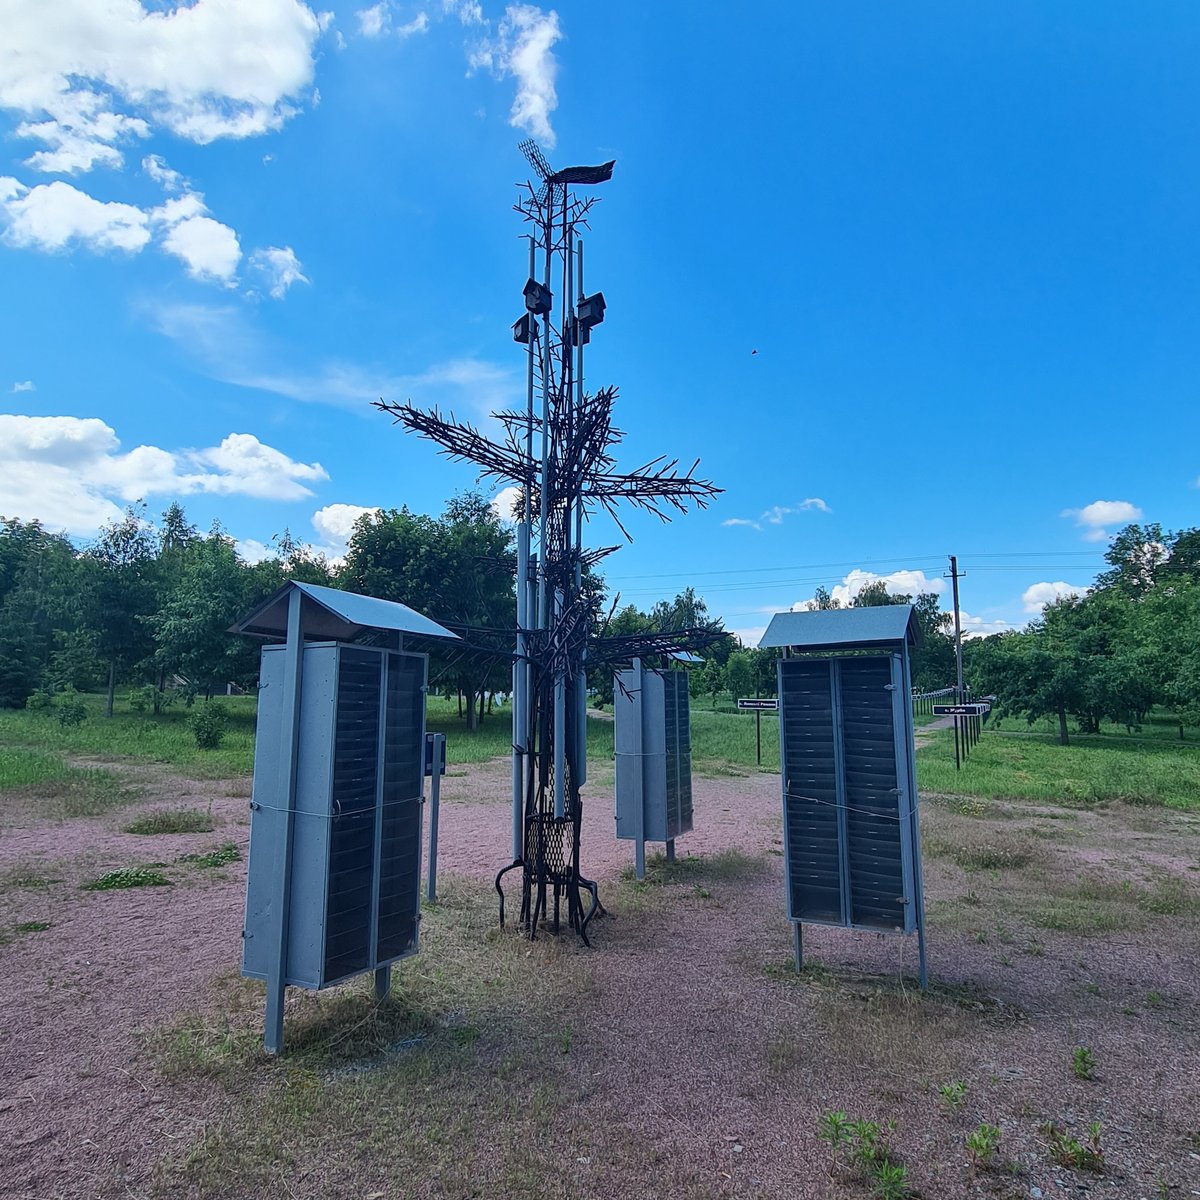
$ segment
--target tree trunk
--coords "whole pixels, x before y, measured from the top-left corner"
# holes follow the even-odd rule
[[[488,692],[487,709],[487,714],[488,716],[492,715],[493,707],[493,702],[495,694],[492,690]]]
[[[456,691],[458,708],[458,718],[461,720],[463,716],[463,695],[462,688],[458,687]]]
[[[1064,746],[1069,745],[1066,714],[1064,706],[1060,704],[1058,708],[1059,736],[1059,743]]]
[[[482,725],[484,717],[485,695],[486,689],[481,689],[479,695],[479,724]]]
[[[115,687],[115,659],[110,660],[107,690],[106,705],[106,717],[110,718],[113,716]]]
[[[468,686],[464,689],[466,704],[467,732],[473,732],[478,728],[477,712],[475,704],[475,693],[473,687]]]

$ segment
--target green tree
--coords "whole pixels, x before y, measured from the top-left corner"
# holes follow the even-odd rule
[[[84,559],[88,567],[87,622],[96,635],[97,651],[108,672],[106,715],[111,717],[117,674],[150,662],[154,650],[153,639],[147,620],[157,609],[156,563],[158,538],[141,510],[130,506],[122,519],[104,526],[96,542],[85,552]]]
[[[515,627],[514,556],[512,532],[502,524],[487,501],[475,492],[451,499],[441,517],[437,519],[402,508],[366,515],[359,523],[351,539],[340,582],[348,589],[400,601],[443,623],[509,631]],[[485,667],[469,662],[452,669],[452,676],[465,696],[468,730],[478,727],[477,699],[487,687],[506,688],[510,677],[506,667]]]
[[[753,655],[747,650],[735,650],[730,655],[724,669],[724,686],[734,699],[749,696],[754,687],[755,670]]]

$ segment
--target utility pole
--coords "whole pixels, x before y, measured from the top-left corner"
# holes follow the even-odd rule
[[[949,577],[952,581],[953,606],[955,641],[956,669],[956,701],[961,704],[965,702],[963,673],[961,626],[958,581],[966,573],[959,573],[957,566],[957,559],[955,555],[949,555],[950,571]]]

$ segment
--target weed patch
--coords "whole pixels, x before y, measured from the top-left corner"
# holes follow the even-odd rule
[[[174,810],[156,810],[146,814],[125,826],[125,833],[141,835],[182,834],[210,832],[216,827],[211,812],[197,809],[176,809]]]
[[[156,866],[136,866],[110,871],[82,885],[83,890],[99,891],[120,890],[144,887],[170,886],[171,882]]]
[[[182,855],[177,861],[205,869],[218,868],[240,860],[242,856],[238,846],[233,843],[226,843],[207,852]]]

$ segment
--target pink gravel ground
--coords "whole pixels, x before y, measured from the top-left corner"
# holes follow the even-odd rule
[[[931,936],[931,968],[939,982],[976,987],[989,998],[983,1014],[961,1019],[952,1008],[943,1026],[901,1023],[891,1045],[872,1021],[872,985],[852,983],[863,972],[895,978],[898,962],[916,967],[912,942],[809,928],[805,946],[811,958],[852,981],[840,990],[801,989],[762,968],[787,962],[791,937],[783,915],[777,776],[695,781],[696,832],[680,841],[679,854],[735,849],[768,857],[766,873],[719,888],[716,898],[601,922],[595,929],[602,995],[590,1009],[588,1037],[577,1050],[581,1078],[612,1103],[630,1137],[713,1178],[713,1195],[818,1196],[861,1194],[829,1189],[813,1119],[823,1108],[899,1118],[905,1154],[929,1198],[977,1194],[962,1167],[961,1128],[947,1135],[931,1082],[960,1076],[989,1101],[972,1119],[1000,1119],[1021,1178],[996,1196],[1037,1196],[1151,1197],[1158,1170],[1178,1186],[1171,1196],[1200,1195],[1200,1157],[1185,1139],[1200,1130],[1196,922],[1148,934],[1087,938],[1043,932],[1037,953],[1000,945],[956,924]],[[99,893],[78,891],[82,879],[108,868],[177,855],[248,836],[246,783],[193,782],[142,769],[154,785],[145,803],[97,819],[8,829],[0,845],[0,875],[29,863],[57,881],[45,889],[0,891],[0,926],[47,919],[52,928],[2,946],[4,1012],[0,1035],[0,1196],[144,1195],[154,1162],[186,1145],[198,1123],[198,1091],[164,1082],[145,1061],[138,1033],[213,1003],[213,980],[238,968],[245,863],[212,873],[173,869],[176,887]],[[495,761],[445,779],[438,865],[442,872],[489,880],[507,858],[507,763]],[[1194,822],[1137,837],[1107,818],[1086,814],[1092,846],[1052,850],[1066,862],[1096,866],[1096,844],[1147,865],[1196,863]],[[1083,1178],[1047,1165],[1034,1130],[1045,1112],[1075,1122],[1103,1118],[1111,1168],[1108,1176]],[[585,811],[583,863],[603,883],[632,861],[632,846],[612,838],[611,778],[600,771]],[[134,811],[170,804],[205,807],[210,803],[219,827],[211,834],[148,838],[120,833]],[[980,877],[934,861],[926,869],[931,908],[982,887]],[[1107,1085],[1072,1080],[1063,1065],[1077,1043],[1094,1048]],[[1160,1009],[1141,1003],[1150,989],[1165,998]],[[630,1044],[630,1013],[637,1013],[637,1048]],[[1015,822],[996,823],[998,837]]]

